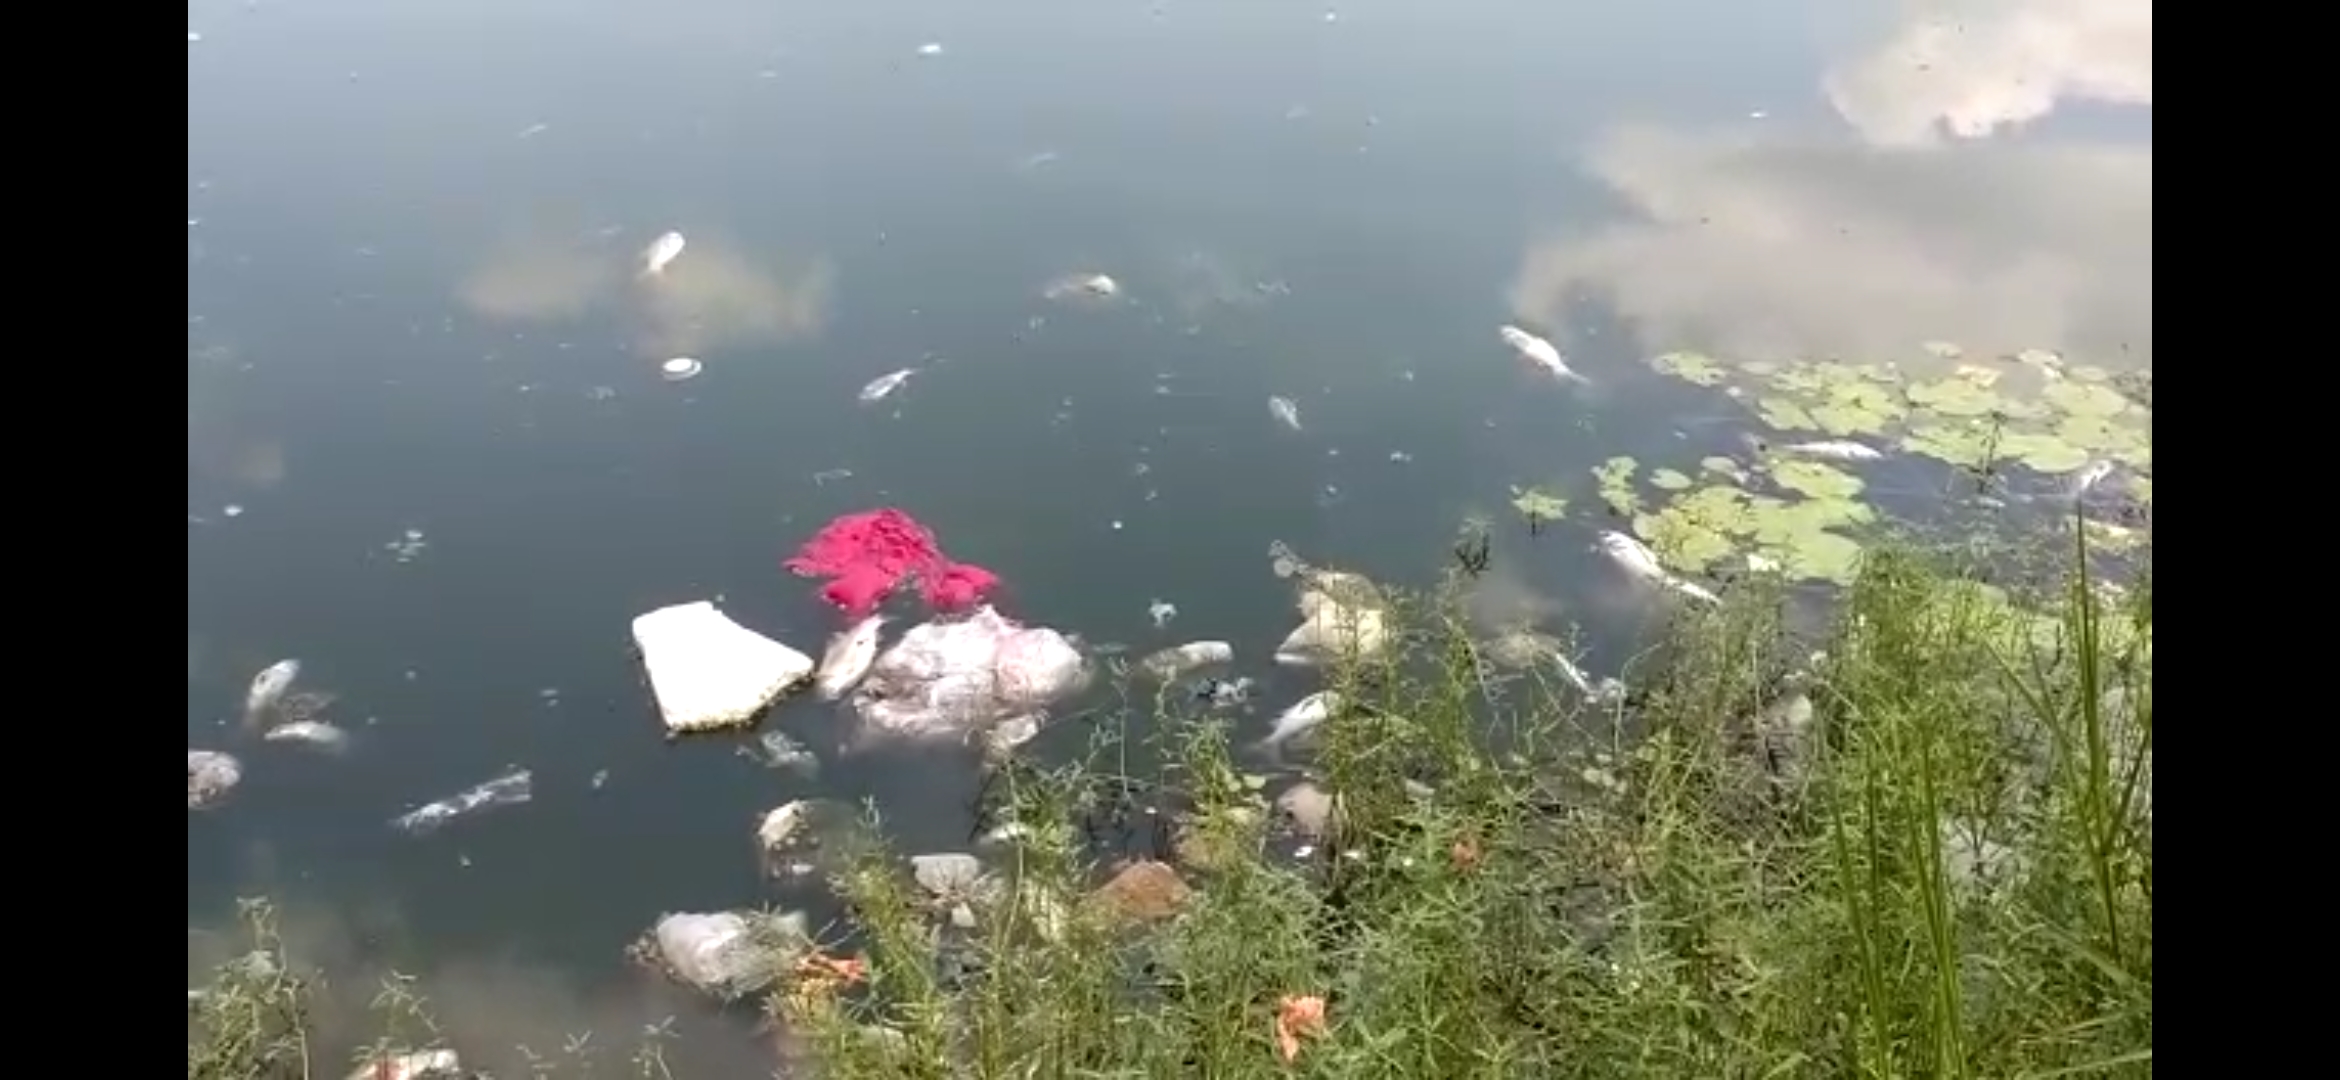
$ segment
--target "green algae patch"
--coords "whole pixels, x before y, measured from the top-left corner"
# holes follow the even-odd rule
[[[1640,499],[1634,485],[1634,475],[1639,465],[1632,457],[1614,456],[1592,469],[1600,496],[1613,512],[1621,516],[1631,516],[1640,508]]]
[[[1660,372],[1699,386],[1718,387],[1728,381],[1728,374],[1719,362],[1702,353],[1683,351],[1664,354],[1653,359],[1652,365]]]
[[[1672,491],[1682,491],[1691,488],[1695,482],[1687,475],[1676,470],[1662,468],[1654,471],[1651,475],[1651,484],[1661,490]]]

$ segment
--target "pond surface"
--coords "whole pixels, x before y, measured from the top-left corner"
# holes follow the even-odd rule
[[[1498,537],[1490,616],[1584,631],[1591,669],[1614,670],[1651,605],[1590,549],[1607,515],[1591,470],[1618,455],[1692,475],[1762,427],[1747,396],[1660,372],[1650,358],[1692,349],[1735,366],[1808,358],[1905,364],[1916,381],[1999,363],[2011,380],[2095,382],[2151,366],[2151,7],[2142,0],[1555,4],[1363,2],[681,3],[197,0],[188,5],[188,745],[237,753],[245,779],[224,806],[189,818],[189,926],[221,926],[238,894],[278,894],[304,931],[432,958],[440,994],[512,1027],[574,1028],[626,974],[619,950],[660,913],[781,901],[752,856],[754,815],[807,794],[875,801],[906,850],[964,848],[979,772],[965,751],[838,754],[828,706],[787,705],[769,723],[804,734],[825,759],[817,782],[758,766],[727,740],[664,743],[627,636],[632,616],[671,603],[714,598],[743,623],[816,655],[840,619],[779,562],[834,515],[892,505],[931,525],[954,556],[1000,573],[1009,614],[1140,652],[1191,638],[1225,638],[1264,688],[1247,735],[1316,684],[1266,660],[1294,619],[1289,588],[1269,573],[1269,543],[1404,586],[1432,582],[1462,520],[1486,519]],[[236,732],[252,674],[290,656],[353,740],[338,758]],[[391,830],[391,817],[517,767],[533,770],[535,798],[418,838]],[[1950,467],[1918,457],[1863,467],[1877,501],[1938,502]],[[2091,398],[2043,420],[2082,453],[2140,464],[2125,436],[2072,434],[2119,408]],[[1513,323],[1553,340],[1581,385],[1525,363],[1496,334]],[[1513,502],[1525,490],[1565,495],[1571,508],[1530,542]],[[642,251],[670,229],[688,245],[665,271],[643,275]],[[907,366],[920,372],[874,404],[856,401],[866,382]],[[1092,272],[1114,279],[1109,299],[1050,285]],[[2023,459],[2073,469],[2057,445]]]

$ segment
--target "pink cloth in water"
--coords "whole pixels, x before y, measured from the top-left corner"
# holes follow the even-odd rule
[[[939,611],[958,611],[973,607],[1000,584],[996,575],[978,566],[949,561],[930,531],[900,510],[885,508],[840,516],[827,524],[782,565],[799,576],[830,578],[822,590],[823,599],[856,618],[868,614],[910,576],[918,579],[926,604]]]

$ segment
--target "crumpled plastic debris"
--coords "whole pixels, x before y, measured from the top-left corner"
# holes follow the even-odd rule
[[[189,810],[207,810],[219,805],[240,782],[242,775],[241,763],[232,756],[222,752],[188,749],[187,804]]]
[[[961,618],[937,619],[914,626],[881,656],[850,702],[869,739],[958,740],[1009,718],[1047,708],[1086,689],[1093,673],[1085,655],[1067,637],[1049,628],[1017,625],[986,604]]]
[[[661,608],[633,619],[632,632],[663,721],[670,733],[679,734],[745,726],[782,694],[808,680],[817,665],[809,656],[737,624],[706,600]]]
[[[499,806],[519,805],[531,801],[533,793],[532,772],[527,769],[517,769],[509,773],[474,786],[457,794],[422,805],[393,819],[391,823],[394,829],[414,835],[424,835],[434,832],[459,818]]]
[[[671,913],[661,917],[638,948],[636,954],[656,964],[673,979],[700,991],[729,1001],[766,988],[794,965],[810,946],[806,922],[802,913],[719,912],[715,913]]]

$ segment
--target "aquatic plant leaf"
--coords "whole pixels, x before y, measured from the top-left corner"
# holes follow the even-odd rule
[[[1782,574],[1791,578],[1849,584],[1856,574],[1862,551],[1860,542],[1836,532],[1825,530],[1807,530],[1795,534],[1783,542],[1762,547],[1761,552],[1779,565]]]
[[[1734,483],[1743,484],[1747,477],[1746,469],[1735,459],[1722,456],[1710,456],[1702,459],[1700,465],[1702,472],[1709,473],[1729,480]]]
[[[1820,425],[1801,404],[1783,397],[1763,397],[1758,400],[1756,410],[1760,418],[1767,426],[1776,431],[1787,432],[1805,431],[1816,432],[1821,430]]]
[[[1966,379],[1954,377],[1910,386],[1906,391],[1909,401],[1919,409],[1945,416],[1962,417],[1979,417],[2003,410],[2004,399],[1991,389]]]
[[[1593,468],[1592,472],[1596,480],[1600,496],[1614,512],[1620,515],[1632,515],[1640,505],[1638,493],[1634,490],[1633,479],[1638,463],[1631,457],[1615,456]]]
[[[1665,564],[1682,571],[1701,572],[1726,559],[1734,553],[1735,545],[1728,535],[1677,507],[1668,507],[1656,513],[1636,515],[1633,521],[1633,532],[1647,542]]]
[[[1897,444],[1905,451],[1949,464],[1971,468],[1982,468],[1992,459],[1996,440],[1992,425],[1977,421],[1940,421],[1913,428]]]
[[[2076,417],[2115,417],[2130,408],[2127,399],[2109,385],[2065,379],[2048,383],[2042,388],[2041,397],[2049,404],[2066,413]]]
[[[1855,475],[1823,462],[1798,459],[1784,459],[1772,462],[1767,468],[1773,479],[1783,487],[1814,499],[1849,499],[1864,490],[1865,482]]]
[[[1539,488],[1522,488],[1516,485],[1511,488],[1513,496],[1511,504],[1517,512],[1534,523],[1560,520],[1566,513],[1567,499]]]
[[[1713,358],[1697,352],[1678,351],[1664,354],[1653,359],[1652,365],[1660,372],[1697,385],[1712,387],[1722,385],[1727,379],[1727,374]]]
[[[1694,482],[1690,477],[1676,470],[1670,469],[1658,469],[1651,474],[1651,483],[1661,489],[1671,491],[1685,490],[1693,486]]]
[[[2000,457],[2018,461],[2032,469],[2043,473],[2058,474],[2075,471],[2088,463],[2092,456],[2086,449],[2069,444],[2053,434],[2033,432],[2015,432],[2004,435],[1999,446]]]

